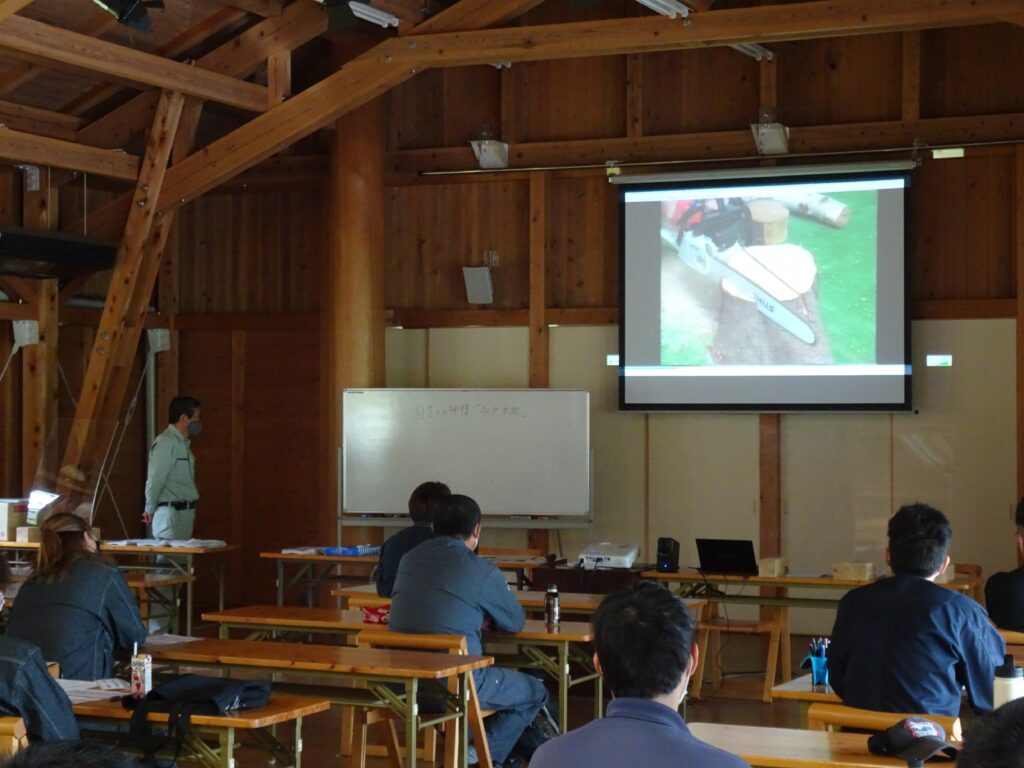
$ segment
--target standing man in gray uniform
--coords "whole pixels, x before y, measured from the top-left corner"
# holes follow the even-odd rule
[[[169,408],[169,426],[156,437],[150,450],[145,495],[145,506],[142,518],[147,525],[153,538],[168,540],[182,540],[193,538],[196,505],[199,495],[195,480],[195,458],[190,447],[190,440],[201,433],[200,401],[190,396],[177,396],[171,400]],[[169,622],[168,616],[149,620],[149,628],[152,633],[163,631]],[[173,599],[173,594],[168,594],[167,599]]]
[[[455,494],[441,500],[434,512],[433,527],[435,537],[415,547],[401,558],[393,590],[389,626],[395,632],[462,635],[466,637],[469,655],[482,655],[481,632],[484,627],[509,632],[520,632],[525,622],[524,611],[509,589],[504,576],[493,563],[475,555],[481,531],[481,511],[477,503],[467,496]],[[525,765],[531,754],[513,754],[513,748],[547,702],[547,692],[541,680],[526,674],[496,666],[473,672],[481,708],[496,711],[483,722],[494,763],[509,766]],[[529,751],[532,745],[522,744],[520,751]]]

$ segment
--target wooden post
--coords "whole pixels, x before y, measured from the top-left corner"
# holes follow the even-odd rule
[[[13,371],[9,371],[0,382],[0,413],[3,417],[0,421],[0,495],[7,497],[18,496],[22,491],[21,444],[20,383]],[[21,223],[21,209],[16,184],[20,185],[18,173],[8,170],[0,171],[0,222],[6,225]],[[3,321],[0,326],[0,366],[8,359],[13,343],[13,336],[9,322]]]
[[[529,230],[529,387],[534,388],[549,388],[549,331],[546,316],[546,256],[547,234],[547,208],[549,177],[547,172],[531,172],[529,204],[530,217]],[[546,554],[549,550],[549,531],[545,529],[529,529],[528,534],[528,547],[541,550]]]
[[[322,278],[323,294],[321,307],[322,397],[324,419],[322,481],[326,508],[321,516],[320,540],[334,541],[337,513],[341,508],[338,482],[343,423],[342,396],[344,388],[384,386],[384,348],[385,319],[383,237],[384,202],[383,181],[384,143],[384,104],[378,98],[337,120],[331,147],[329,209],[325,217],[329,224],[329,245]],[[344,541],[358,543],[381,539],[381,529],[345,528]]]
[[[22,349],[22,449],[21,492],[27,495],[43,462],[48,438],[53,434],[57,418],[58,351],[58,281],[54,279],[28,281],[35,293],[36,320],[39,324],[39,343]],[[40,168],[38,174],[23,174],[22,199],[23,203],[22,224],[26,229],[58,230],[59,188],[51,183],[49,168]],[[56,456],[51,456],[49,461],[56,462]]]
[[[1016,398],[1016,426],[1017,461],[1016,486],[1018,499],[1024,498],[1024,147],[1019,145],[1014,148],[1013,158],[1014,166],[1012,177],[1013,183],[1013,244],[1016,267],[1016,371],[1017,375]]]
[[[144,319],[159,269],[159,260],[168,235],[170,217],[156,218],[156,203],[161,190],[184,103],[182,94],[165,91],[161,96],[154,119],[104,308],[84,378],[84,382],[59,477],[68,511],[76,511],[79,503],[90,496],[96,485],[114,425],[119,418],[127,385],[127,371],[135,354]]]

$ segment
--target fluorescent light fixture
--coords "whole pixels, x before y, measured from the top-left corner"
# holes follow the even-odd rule
[[[690,10],[687,6],[677,0],[636,0],[641,4],[650,9],[658,13],[671,19],[679,17],[684,19],[688,17]]]
[[[378,25],[385,29],[389,27],[396,27],[400,24],[398,17],[394,15],[373,7],[370,3],[358,2],[355,0],[351,0],[348,4],[351,11],[358,18]]]
[[[788,143],[789,129],[780,123],[774,122],[764,122],[751,125],[751,129],[758,153],[762,155],[779,155],[788,154],[789,150]]]
[[[933,159],[954,159],[963,158],[965,155],[965,150],[961,147],[955,147],[951,148],[940,148],[931,150]]]
[[[612,367],[618,367],[619,363],[619,354],[608,354],[606,357],[606,362],[607,366]]]
[[[952,367],[953,363],[953,356],[950,354],[930,354],[926,356],[926,367]]]
[[[502,62],[493,62],[489,65],[499,70],[504,69],[510,69],[512,65],[511,61],[504,61]]]
[[[732,49],[742,53],[758,61],[765,60],[771,61],[774,57],[773,52],[761,45],[754,43],[738,43],[730,46]]]

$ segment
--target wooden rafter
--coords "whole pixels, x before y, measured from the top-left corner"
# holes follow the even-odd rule
[[[155,50],[156,55],[168,58],[176,58],[186,53],[204,40],[245,18],[246,12],[226,6],[195,23]],[[60,111],[72,115],[81,115],[117,94],[120,89],[115,85],[108,83],[100,83],[66,104]]]
[[[112,150],[93,148],[76,143],[9,129],[0,129],[0,157],[11,160],[44,166],[51,166],[94,173],[105,176],[133,181],[139,176],[139,157]]]
[[[182,93],[163,92],[147,142],[147,147],[106,300],[87,367],[59,478],[61,488],[68,492],[69,510],[75,509],[78,494],[87,495],[96,485],[98,472],[115,422],[120,418],[120,411],[127,385],[127,367],[137,346],[159,265],[152,264],[152,251],[146,248],[157,217],[155,202],[164,180],[184,104]]]
[[[9,298],[17,300],[33,308],[37,304],[38,298],[36,292],[28,281],[20,277],[9,275],[0,275],[0,288]]]
[[[246,77],[266,59],[275,52],[293,50],[323,33],[327,27],[327,15],[311,0],[300,0],[288,7],[285,13],[257,24],[198,60],[195,67],[232,77]],[[152,116],[158,94],[155,90],[142,93],[82,129],[78,135],[78,140],[86,144],[111,148],[125,145],[145,129]]]
[[[283,9],[283,0],[228,0],[227,4],[234,7],[259,16],[268,17],[276,16],[281,14]]]
[[[265,87],[194,67],[19,16],[10,16],[0,24],[0,47],[62,67],[97,72],[118,81],[178,90],[186,94],[256,112],[266,110],[267,92]]]
[[[49,137],[73,141],[83,121],[79,118],[57,112],[27,106],[0,99],[0,123],[8,128]]]
[[[691,25],[677,24],[663,18],[617,20],[477,31],[470,33],[444,33],[391,39],[343,66],[339,71],[285,103],[269,110],[171,169],[159,203],[161,210],[198,196],[407,79],[424,67],[486,62],[497,60],[513,61],[577,57],[721,45],[758,40],[782,40],[838,36],[934,26],[988,22],[1022,5],[1022,0],[990,0],[983,5],[970,0],[909,0],[896,4],[875,0],[821,0],[815,2],[702,13]],[[461,0],[453,8],[424,23],[439,31],[449,14],[463,8],[457,20],[465,21],[467,8],[480,4]],[[490,2],[511,12],[510,2]],[[486,8],[482,14],[491,19],[495,9]],[[522,0],[520,6],[531,7],[533,0]]]
[[[26,84],[46,70],[30,62],[19,61],[13,63],[0,74],[0,94],[6,94]],[[87,36],[96,37],[100,35],[112,26],[116,24],[116,20],[111,14],[95,9],[88,16],[85,22],[78,26],[74,31]]]
[[[0,21],[18,12],[29,5],[34,0],[0,0]]]

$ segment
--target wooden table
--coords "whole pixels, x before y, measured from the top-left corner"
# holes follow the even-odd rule
[[[558,686],[558,718],[561,731],[566,733],[568,725],[568,695],[572,687],[591,681],[595,684],[594,709],[596,719],[603,715],[603,680],[594,668],[591,653],[583,646],[594,640],[590,623],[566,621],[551,629],[541,620],[528,620],[519,633],[485,632],[483,636],[484,643],[515,644],[523,656],[510,659],[500,658],[511,667],[540,669],[554,679]],[[368,629],[387,629],[383,626],[364,622],[362,611],[315,608],[265,606],[250,606],[203,614],[203,621],[219,623],[220,638],[227,638],[231,629],[248,629],[247,640],[273,638],[285,632],[290,634],[314,632],[350,636]],[[573,666],[582,672],[573,677]]]
[[[242,730],[252,733],[258,745],[268,752],[272,763],[276,758],[282,764],[301,768],[302,740],[302,722],[304,717],[329,710],[331,704],[330,700],[274,693],[266,707],[243,710],[220,716],[193,715],[183,741],[190,755],[181,755],[180,759],[191,759],[211,768],[233,768],[237,731]],[[133,713],[121,706],[120,699],[80,703],[73,706],[73,711],[82,726],[87,729],[89,723],[106,724],[129,721]],[[275,726],[294,721],[294,735],[291,746],[281,742],[273,731]],[[152,712],[147,718],[150,722],[167,724],[168,714]],[[203,738],[203,734],[215,736],[219,745],[213,749]]]
[[[829,685],[812,685],[812,675],[806,674],[776,686],[771,689],[772,698],[792,700],[808,703],[814,702],[841,703],[841,699]]]
[[[336,703],[352,706],[392,709],[405,723],[406,767],[415,768],[417,730],[455,720],[459,721],[460,765],[466,766],[468,722],[466,717],[470,674],[493,664],[493,658],[481,656],[463,656],[412,651],[355,648],[340,646],[288,643],[273,643],[245,640],[205,639],[171,645],[146,645],[142,650],[152,656],[155,664],[163,664],[297,673],[366,683],[366,689],[333,688],[330,697]],[[419,714],[417,702],[420,681],[442,681],[454,677],[458,678],[458,695],[444,694],[448,712],[428,719]],[[404,687],[404,695],[396,694],[388,684],[398,684]]]
[[[145,618],[152,618],[152,606],[156,606],[169,620],[172,633],[178,634],[180,627],[179,595],[181,586],[187,587],[194,583],[195,576],[182,573],[163,573],[133,569],[122,571],[129,588],[141,594],[140,607],[147,607]],[[169,598],[166,592],[168,588],[172,594]]]
[[[107,542],[101,542],[102,554],[114,556],[135,555],[154,559],[158,557],[174,558],[151,564],[135,564],[126,567],[134,570],[167,571],[194,577],[196,573],[195,558],[211,555],[220,555],[237,550],[238,546],[229,544],[219,547],[186,547],[129,545],[121,546],[112,545]],[[194,604],[194,580],[186,584],[186,634],[192,635]],[[225,593],[224,564],[222,560],[211,568],[218,581],[218,606],[222,609],[225,603]],[[40,542],[8,542],[0,542],[0,551],[38,551]]]
[[[867,747],[868,734],[862,734],[703,723],[689,723],[689,729],[696,738],[739,756],[755,768],[906,768],[907,762],[895,757],[872,755]]]
[[[377,607],[390,606],[391,599],[377,596],[375,585],[370,584],[354,587],[346,587],[332,590],[331,595],[346,599],[349,607]],[[559,593],[560,609],[562,613],[593,613],[605,596],[580,593]],[[527,612],[543,611],[546,593],[542,591],[513,591],[512,593]]]

